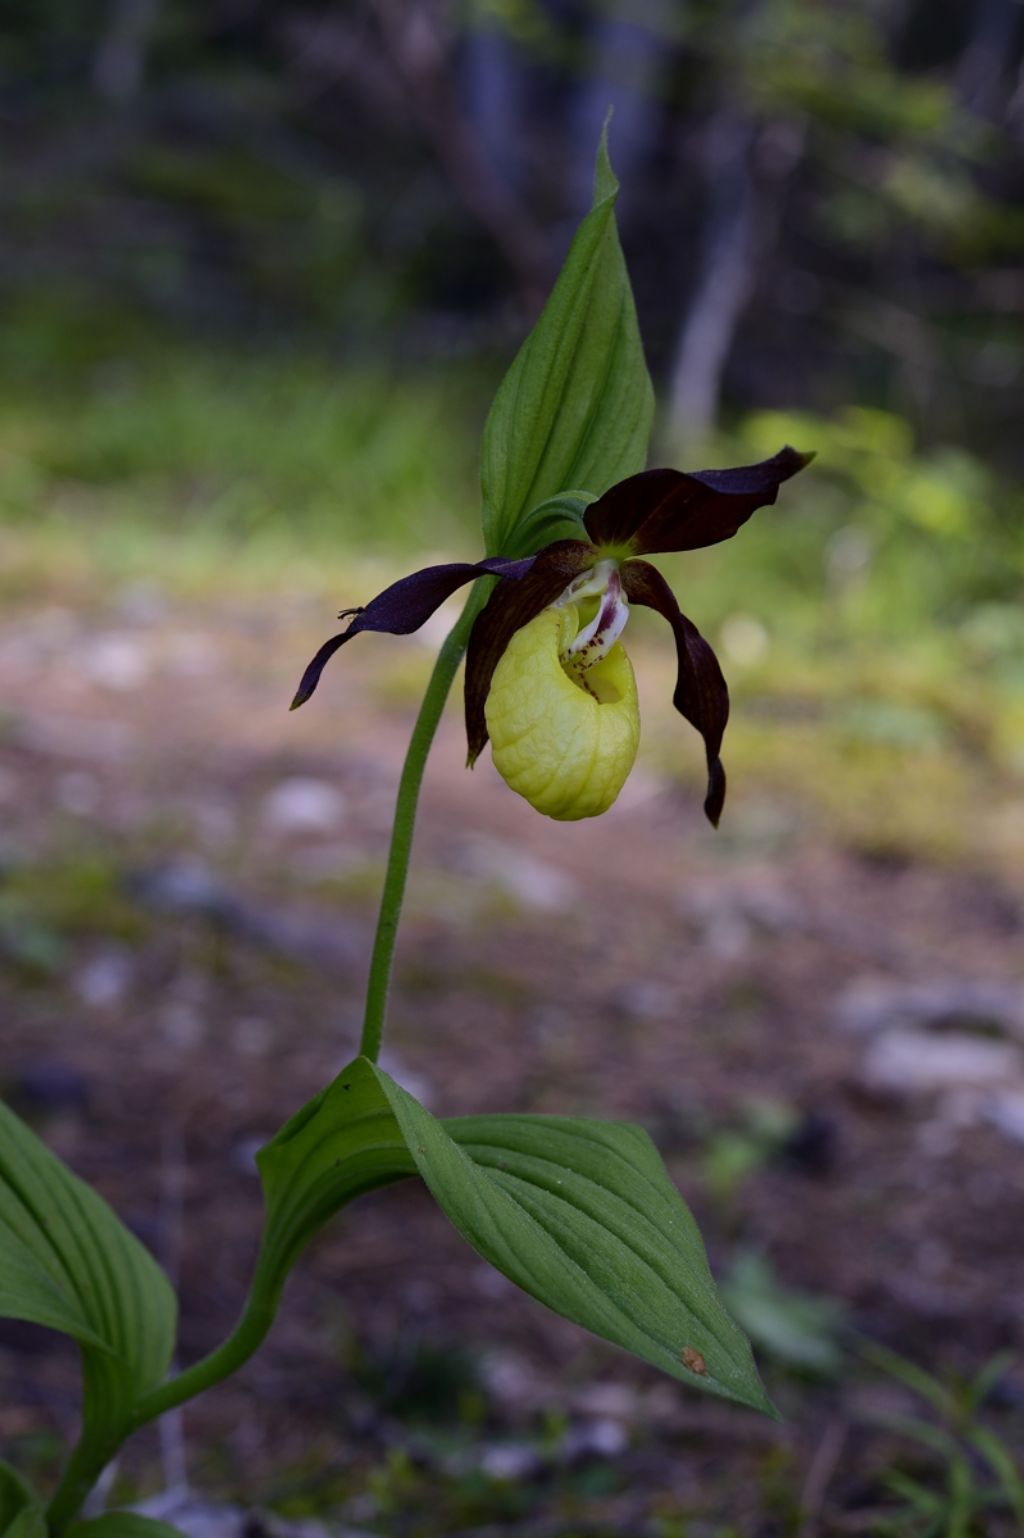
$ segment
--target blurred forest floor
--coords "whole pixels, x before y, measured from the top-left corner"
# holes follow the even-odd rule
[[[890,472],[879,520],[896,519],[892,557],[872,564],[872,512],[836,480],[841,443],[794,513],[766,510],[735,544],[672,568],[685,607],[718,643],[736,700],[725,752],[731,787],[721,835],[702,825],[700,743],[672,713],[669,636],[631,624],[645,726],[640,763],[615,809],[598,823],[561,827],[537,818],[483,762],[469,775],[453,703],[427,777],[385,1064],[440,1113],[514,1109],[634,1118],[649,1128],[698,1216],[731,1304],[754,1338],[782,1425],[698,1399],[543,1312],[480,1264],[413,1183],[365,1199],[298,1267],[276,1331],[247,1370],[185,1413],[184,1470],[202,1491],[365,1533],[660,1538],[922,1532],[943,1502],[966,1503],[969,1533],[1019,1533],[1024,1492],[1012,1473],[1024,1447],[1024,945],[1024,825],[1017,619],[1001,591],[968,590],[980,555],[959,539],[956,506],[938,530],[892,508],[928,470],[876,420],[864,437]],[[168,356],[159,385],[109,377],[75,415],[54,390],[7,403],[1,445],[10,473],[0,541],[0,925],[4,1095],[153,1245],[181,1287],[183,1361],[222,1337],[242,1299],[260,1221],[252,1152],[355,1050],[366,956],[401,755],[445,617],[408,641],[366,637],[333,664],[314,703],[289,718],[287,699],[334,613],[426,558],[470,551],[472,437],[438,424],[472,419],[473,380],[445,384],[441,400],[354,380],[327,399],[295,369],[262,377],[263,401],[210,391],[208,366]],[[51,1336],[0,1326],[0,1454],[47,1471],[75,1418],[74,1358]],[[152,1435],[131,1445],[114,1485],[129,1500],[183,1474],[178,1441]],[[979,1411],[980,1375],[1005,1349],[1018,1356]],[[871,1354],[874,1341],[915,1368]],[[774,441],[786,423],[748,429]]]

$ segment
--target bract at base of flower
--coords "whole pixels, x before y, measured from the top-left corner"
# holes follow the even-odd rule
[[[562,665],[561,654],[572,641],[578,619],[575,609],[547,609],[515,632],[495,669],[485,708],[494,764],[508,785],[539,811],[557,820],[570,821],[600,815],[614,803],[635,761],[639,739],[639,710],[633,669],[623,647],[617,642],[605,658],[587,670],[585,686]]]

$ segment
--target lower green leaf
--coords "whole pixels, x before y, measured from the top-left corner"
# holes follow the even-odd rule
[[[184,1538],[181,1530],[159,1520],[130,1511],[113,1511],[75,1524],[68,1532],[68,1538]]]
[[[749,1344],[718,1298],[696,1222],[669,1179],[653,1143],[641,1128],[627,1124],[524,1115],[461,1118],[441,1124],[381,1070],[374,1071],[423,1177],[441,1207],[477,1251],[523,1289],[555,1311],[692,1386],[772,1414],[773,1410],[757,1374]]]
[[[43,1505],[38,1495],[23,1477],[9,1464],[0,1461],[0,1538],[46,1538],[47,1530]]]
[[[0,1317],[17,1319],[56,1330],[102,1351],[109,1351],[110,1347],[90,1326],[77,1299],[61,1287],[48,1270],[39,1262],[31,1249],[0,1220],[0,1243],[3,1249],[3,1258],[0,1267]]]
[[[164,1272],[98,1193],[73,1174],[10,1109],[0,1103],[0,1313],[59,1329],[75,1337],[81,1346],[85,1385],[84,1434],[93,1447],[115,1447],[122,1437],[138,1398],[162,1379],[173,1352],[177,1300]]]
[[[334,1212],[359,1193],[418,1171],[443,1210],[479,1254],[546,1306],[696,1388],[773,1414],[755,1368],[748,1342],[719,1300],[696,1223],[670,1180],[649,1137],[635,1125],[537,1116],[492,1116],[438,1121],[378,1067],[360,1057],[282,1129],[257,1157],[268,1210],[257,1280],[263,1295],[276,1295],[301,1248]]]

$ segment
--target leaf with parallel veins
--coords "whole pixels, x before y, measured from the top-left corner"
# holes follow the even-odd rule
[[[418,1171],[448,1217],[480,1255],[546,1306],[696,1388],[772,1413],[745,1338],[719,1301],[695,1221],[667,1176],[648,1135],[632,1125],[540,1116],[491,1116],[437,1120],[370,1060],[358,1057],[257,1156],[268,1210],[257,1285],[275,1298],[299,1252],[332,1215],[360,1193]]]

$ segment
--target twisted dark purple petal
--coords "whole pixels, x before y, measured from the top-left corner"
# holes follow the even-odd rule
[[[636,555],[698,549],[731,538],[757,508],[775,502],[780,485],[803,468],[814,457],[787,447],[771,458],[751,466],[687,473],[669,469],[655,469],[630,477],[614,486],[588,508],[583,522],[596,545],[629,545]]]
[[[346,630],[328,640],[317,652],[305,670],[290,708],[295,709],[307,701],[318,685],[324,666],[347,641],[364,630],[408,635],[420,628],[446,599],[461,586],[483,575],[491,574],[519,579],[529,572],[536,558],[532,556],[517,560],[489,558],[477,563],[449,563],[425,568],[397,581],[375,597],[362,609],[344,611],[356,615]]]
[[[678,674],[673,700],[674,707],[703,735],[708,769],[708,782],[704,811],[710,822],[717,827],[725,800],[726,776],[719,754],[729,714],[728,688],[713,650],[689,619],[681,613],[674,594],[662,575],[644,560],[628,560],[623,567],[623,585],[631,602],[649,607],[662,614],[672,627],[677,648]]]
[[[574,579],[594,563],[596,551],[585,541],[563,540],[548,546],[535,557],[532,569],[520,582],[498,585],[473,626],[467,651],[465,687],[465,703],[468,761],[471,766],[488,741],[485,705],[495,668],[515,632],[531,620],[558,597]]]

